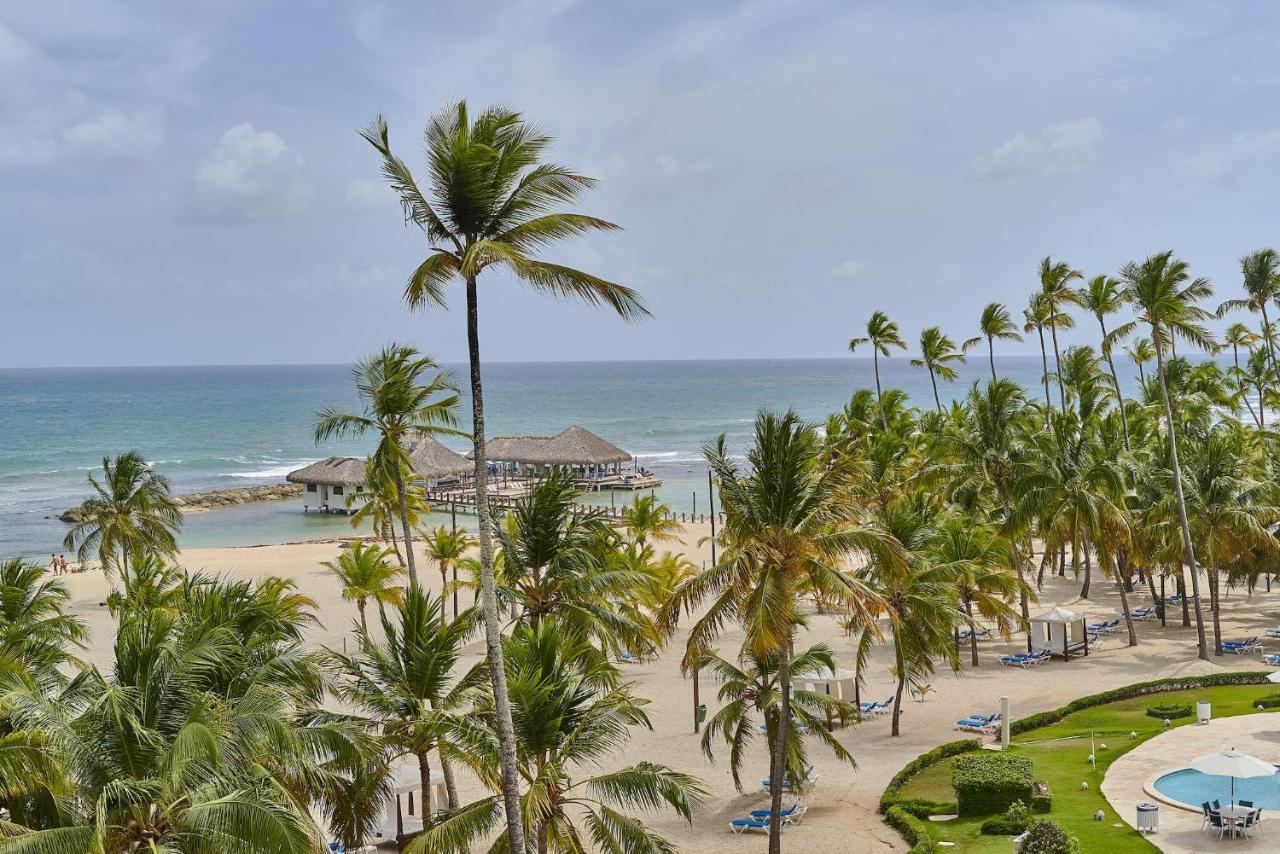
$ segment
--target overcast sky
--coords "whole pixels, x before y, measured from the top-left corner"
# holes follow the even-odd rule
[[[958,339],[970,336],[985,301],[1024,306],[1041,256],[1052,253],[1091,274],[1172,247],[1231,296],[1239,291],[1238,256],[1280,240],[1277,192],[1280,146],[1280,5],[1269,3],[862,3],[797,0],[629,2],[136,2],[45,0],[0,6],[0,366],[347,362],[392,340],[408,341],[451,361],[466,354],[462,312],[410,314],[399,303],[403,281],[425,252],[422,234],[403,227],[395,199],[379,182],[375,153],[356,133],[376,112],[387,114],[394,146],[421,171],[420,131],[431,112],[458,98],[519,108],[556,136],[551,156],[600,180],[580,209],[619,222],[626,231],[562,246],[547,255],[639,289],[655,317],[636,325],[528,293],[496,275],[482,282],[482,347],[491,360],[840,356],[871,310],[885,309],[911,337],[936,322]]]

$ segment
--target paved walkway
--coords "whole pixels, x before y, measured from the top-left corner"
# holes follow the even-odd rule
[[[1184,767],[1196,756],[1233,747],[1267,761],[1280,763],[1280,717],[1264,713],[1213,720],[1206,726],[1184,725],[1148,740],[1112,763],[1102,783],[1102,791],[1124,821],[1135,824],[1137,802],[1157,800],[1146,788],[1155,777]],[[1202,815],[1161,802],[1159,833],[1148,838],[1162,850],[1171,854],[1193,854],[1216,849],[1229,850],[1246,849],[1259,852],[1280,850],[1280,815],[1264,816],[1263,831],[1254,839],[1238,837],[1219,840],[1214,836],[1201,831]]]

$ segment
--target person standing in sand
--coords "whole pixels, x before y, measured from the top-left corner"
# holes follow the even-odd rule
[[[61,575],[67,575],[68,573],[67,563],[65,555],[59,555],[59,567]]]
[[[51,571],[54,575],[59,575],[59,561],[56,553],[51,553],[50,567]]]

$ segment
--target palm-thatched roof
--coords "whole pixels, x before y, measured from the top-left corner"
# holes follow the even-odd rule
[[[365,460],[350,457],[331,457],[288,473],[286,480],[293,483],[314,484],[329,486],[343,486],[364,484],[365,478]]]
[[[493,437],[486,442],[486,455],[489,460],[544,465],[601,465],[631,460],[631,454],[580,426],[574,425],[554,436],[523,436]]]
[[[424,436],[405,440],[404,449],[411,462],[412,469],[416,476],[433,479],[464,474],[472,468],[472,464],[464,457],[450,449],[431,436]]]

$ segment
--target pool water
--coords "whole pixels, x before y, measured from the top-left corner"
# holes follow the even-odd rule
[[[1184,769],[1160,776],[1154,783],[1154,788],[1163,796],[1197,809],[1203,802],[1217,800],[1226,805],[1231,799],[1231,778],[1226,776],[1208,775],[1192,769]],[[1280,772],[1270,777],[1235,779],[1235,800],[1251,800],[1256,807],[1271,810],[1280,810]]]

